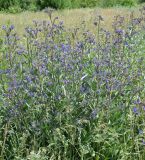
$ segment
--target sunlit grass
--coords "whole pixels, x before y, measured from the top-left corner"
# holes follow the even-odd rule
[[[89,8],[83,9],[76,9],[70,10],[56,11],[54,14],[54,16],[59,16],[59,18],[65,22],[65,26],[69,28],[76,27],[76,26],[79,27],[82,22],[82,21],[86,21],[87,26],[90,30],[94,30],[93,22],[96,16],[98,15],[102,15],[104,19],[104,23],[102,23],[106,28],[110,28],[111,24],[112,24],[112,20],[114,16],[119,14],[123,16],[129,16],[130,12],[133,11],[134,11],[136,15],[138,12],[138,7],[134,8],[123,8],[119,7],[121,8],[114,8],[102,9],[98,8],[90,9]],[[41,12],[22,12],[24,13],[12,14],[0,13],[0,25],[2,26],[3,24],[10,23],[14,24],[17,31],[17,32],[22,34],[24,32],[24,28],[29,25],[32,25],[32,21],[35,20],[43,20],[48,19],[48,17],[45,13]]]

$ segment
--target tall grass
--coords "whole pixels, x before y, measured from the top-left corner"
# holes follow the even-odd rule
[[[114,17],[115,16],[119,14],[127,17],[126,20],[129,19],[129,15],[132,10],[137,17],[139,14],[139,5],[138,7],[134,7],[130,8],[126,7],[127,8],[121,7],[107,8],[101,9],[103,8],[94,8],[74,9],[68,9],[55,11],[53,12],[53,16],[59,17],[61,20],[65,22],[64,25],[66,29],[76,27],[81,25],[82,21],[86,21],[86,27],[94,33],[96,32],[96,30],[93,24],[93,22],[97,14],[99,14],[103,16],[104,20],[101,25],[103,27],[110,30],[112,27],[112,21]],[[34,25],[33,24],[33,20],[37,20],[38,21],[42,19],[44,20],[48,20],[48,16],[43,12],[33,12],[28,11],[17,14],[5,13],[0,13],[0,19],[1,19],[0,23],[0,27],[1,27],[5,24],[10,24],[12,23],[17,31],[18,34],[23,35],[25,31],[24,30],[25,27]],[[0,35],[2,32],[1,30]]]
[[[35,160],[45,160],[49,159],[54,160],[58,160],[62,159],[67,160],[87,160],[91,159],[98,160],[111,159],[115,160],[119,159],[128,160],[145,159],[145,152],[144,148],[145,142],[145,122],[144,124],[145,108],[144,100],[145,94],[145,69],[144,51],[145,35],[144,31],[145,23],[145,7],[141,8],[139,17],[135,17],[133,13],[130,14],[130,19],[126,20],[122,15],[115,16],[112,25],[113,30],[111,31],[102,28],[103,16],[97,15],[94,21],[95,34],[89,31],[84,21],[80,27],[72,29],[65,28],[63,22],[57,17],[53,17],[53,10],[45,10],[49,17],[49,21],[44,20],[40,21],[33,21],[34,25],[25,28],[25,35],[21,37],[18,36],[13,25],[4,25],[2,28],[4,36],[1,40],[0,47],[1,58],[0,69],[0,158],[5,160],[24,160],[28,159]]]

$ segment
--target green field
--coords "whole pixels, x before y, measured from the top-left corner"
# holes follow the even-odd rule
[[[45,12],[23,12],[18,14],[0,13],[0,72],[0,160],[145,160],[145,31],[145,6],[138,6],[129,8],[118,7],[102,9],[103,8],[93,8],[57,10],[53,11],[49,8]]]

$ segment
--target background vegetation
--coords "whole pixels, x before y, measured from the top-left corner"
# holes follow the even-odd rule
[[[4,10],[15,13],[18,12],[20,12],[24,10],[32,10],[34,11],[43,9],[47,7],[51,7],[56,9],[73,8],[78,8],[91,7],[98,6],[105,7],[120,6],[133,6],[139,3],[144,2],[144,0],[6,0],[0,0],[0,10],[2,11]]]

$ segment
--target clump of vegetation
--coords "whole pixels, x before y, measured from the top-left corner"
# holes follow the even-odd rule
[[[136,6],[134,5],[138,4],[139,1],[137,0],[108,0],[110,1],[104,0],[100,0],[102,1],[98,1],[100,2],[99,5],[99,6],[103,7],[107,7],[120,6]]]
[[[122,15],[115,16],[112,25],[113,30],[109,31],[100,27],[103,19],[99,14],[93,24],[96,29],[96,33],[92,33],[85,27],[85,22],[78,28],[67,30],[61,21],[57,17],[53,17],[53,10],[49,9],[45,10],[51,20],[47,21],[34,21],[34,26],[25,28],[25,36],[19,37],[16,33],[13,25],[4,25],[2,29],[5,35],[0,44],[0,57],[1,61],[0,66],[0,158],[5,160],[28,159],[38,159],[45,160],[50,159],[54,160],[61,159],[68,160],[79,159],[86,160],[93,159],[97,160],[108,159],[125,159],[129,160],[136,159],[145,159],[145,125],[144,121],[145,113],[145,66],[144,51],[145,35],[144,31],[145,23],[145,6],[140,11],[140,17],[134,17],[133,12],[130,17],[127,21]]]
[[[57,9],[74,8],[94,7],[110,7],[118,5],[125,6],[133,6],[143,1],[137,0],[48,0],[11,0],[0,0],[0,10],[5,11],[12,12],[10,13],[15,13],[20,12],[26,10],[36,11],[37,10],[41,10],[47,7],[49,7]]]

